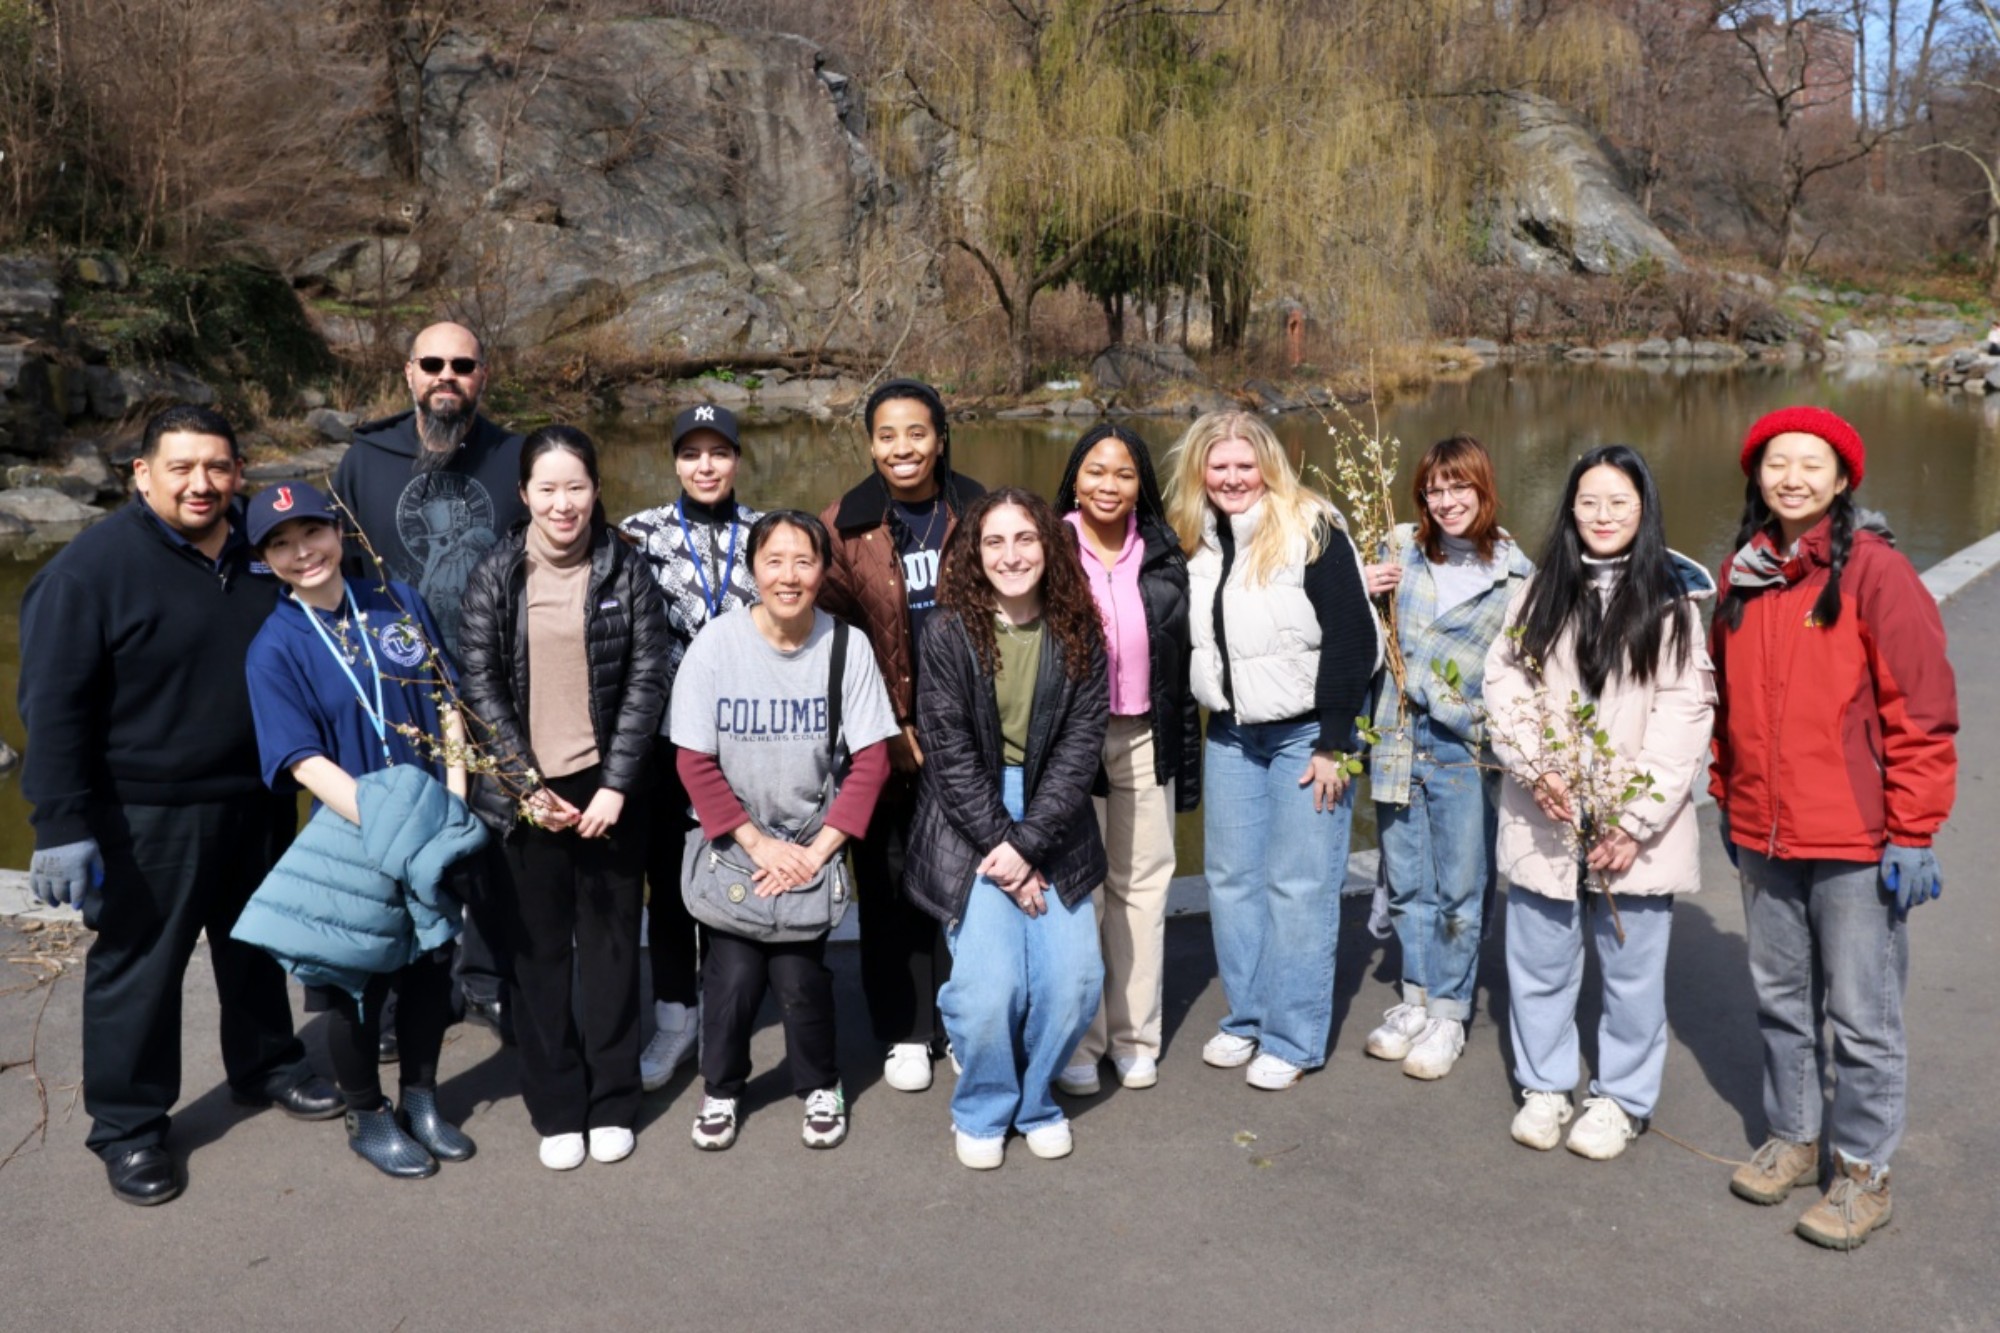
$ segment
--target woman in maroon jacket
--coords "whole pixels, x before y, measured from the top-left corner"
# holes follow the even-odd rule
[[[1930,842],[1950,812],[1955,790],[1957,711],[1954,681],[1936,603],[1876,517],[1853,502],[1866,467],[1863,441],[1852,425],[1825,409],[1793,406],[1767,415],[1750,428],[1740,457],[1748,483],[1744,519],[1711,639],[1719,689],[1711,788],[1721,808],[1725,841],[1742,877],[1750,960],[1763,1038],[1768,1141],[1732,1179],[1732,1192],[1754,1203],[1774,1204],[1819,1178],[1822,1121],[1834,1152],[1833,1184],[1796,1225],[1801,1237],[1828,1248],[1852,1249],[1890,1218],[1889,1161],[1905,1127],[1907,1044],[1901,1009],[1908,968],[1906,921],[1909,909],[1939,895],[1942,877]],[[1821,1006],[1831,1027],[1836,1084],[1830,1111],[1823,1109],[1819,1032]]]

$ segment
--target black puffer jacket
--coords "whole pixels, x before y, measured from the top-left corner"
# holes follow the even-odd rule
[[[925,758],[904,883],[912,902],[949,926],[961,917],[980,861],[1003,840],[1011,844],[1071,907],[1102,883],[1108,862],[1088,795],[1100,765],[1108,718],[1106,666],[1102,648],[1095,648],[1090,672],[1081,682],[1067,679],[1057,638],[1044,634],[1023,769],[1025,819],[1013,821],[1002,800],[1002,734],[992,679],[982,672],[970,639],[955,613],[933,611],[919,647],[917,727]]]
[[[602,766],[602,786],[629,794],[645,785],[655,736],[665,704],[669,632],[658,588],[639,553],[625,539],[600,523],[594,526],[586,604],[586,653],[590,676],[590,709]],[[526,524],[521,524],[484,557],[471,576],[464,595],[458,659],[464,700],[478,720],[470,730],[508,773],[537,768],[522,710],[529,693],[527,627],[524,613]],[[491,779],[477,781],[473,804],[480,817],[503,836],[516,826],[514,800]]]

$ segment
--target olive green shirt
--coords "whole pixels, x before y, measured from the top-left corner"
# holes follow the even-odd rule
[[[1016,626],[995,615],[995,632],[999,653],[999,667],[994,684],[1003,741],[1003,765],[1019,766],[1024,763],[1044,630],[1043,622],[1039,619],[1026,626]]]

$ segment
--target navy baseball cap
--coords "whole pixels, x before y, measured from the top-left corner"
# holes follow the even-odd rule
[[[285,522],[296,519],[316,519],[337,523],[338,516],[330,500],[317,487],[301,482],[283,482],[260,491],[251,498],[247,507],[246,535],[251,545],[261,547],[272,531]]]
[[[741,453],[737,418],[728,408],[712,404],[696,404],[683,409],[675,418],[669,448],[676,448],[685,437],[699,430],[713,431]]]

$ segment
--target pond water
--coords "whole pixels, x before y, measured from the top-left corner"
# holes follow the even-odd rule
[[[1735,531],[1744,485],[1737,461],[1742,432],[1759,414],[1790,402],[1814,402],[1834,409],[1856,425],[1870,449],[1863,502],[1886,513],[1902,547],[1921,569],[2000,528],[2000,403],[1926,393],[1910,371],[1859,367],[1829,375],[1773,366],[1698,371],[1654,363],[1644,369],[1544,364],[1495,368],[1397,404],[1383,413],[1383,429],[1403,441],[1399,494],[1428,443],[1462,430],[1486,442],[1498,465],[1504,520],[1532,553],[1543,541],[1571,461],[1597,443],[1628,442],[1646,454],[1660,484],[1670,542],[1712,569],[1719,563]],[[821,510],[868,466],[863,436],[854,424],[801,422],[746,427],[739,493],[750,503]],[[1052,494],[1072,444],[1088,422],[977,421],[953,429],[954,465],[988,485],[1015,484]],[[674,496],[677,483],[663,444],[668,420],[627,417],[591,425],[604,451],[607,507],[617,516]],[[0,561],[0,734],[18,749],[25,741],[14,702],[18,665],[19,601],[28,581],[48,556]],[[16,778],[0,782],[0,866],[25,867],[33,844]],[[1279,437],[1322,467],[1333,463],[1326,425],[1310,412],[1276,419]],[[1187,425],[1185,419],[1139,418],[1127,422],[1161,454]],[[1197,819],[1181,821],[1181,874],[1199,870]],[[1373,840],[1365,801],[1356,828],[1358,846]]]

